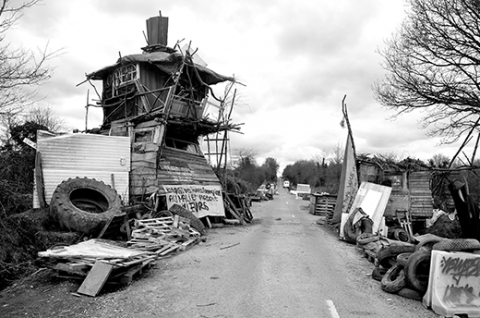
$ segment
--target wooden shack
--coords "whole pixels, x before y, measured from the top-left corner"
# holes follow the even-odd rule
[[[385,217],[397,217],[397,212],[403,213],[407,211],[412,219],[424,219],[432,217],[433,213],[433,203],[431,185],[432,172],[426,169],[412,170],[395,167],[372,160],[358,160],[359,182],[365,181],[376,183],[392,187],[392,191],[384,213]]]
[[[238,129],[235,125],[224,121],[219,117],[214,119],[202,117],[208,98],[215,98],[210,85],[235,80],[231,77],[223,76],[195,62],[194,53],[190,48],[183,50],[177,45],[172,48],[167,46],[168,18],[159,16],[147,19],[147,31],[148,45],[142,49],[142,53],[122,56],[113,64],[102,68],[87,75],[87,80],[98,80],[102,82],[103,90],[99,104],[103,109],[103,122],[97,133],[113,136],[129,136],[131,144],[130,203],[142,201],[147,197],[158,192],[166,193],[168,204],[179,203],[201,217],[205,215],[224,216],[224,211],[221,196],[222,190],[220,182],[200,149],[199,140],[202,136],[226,130]]]

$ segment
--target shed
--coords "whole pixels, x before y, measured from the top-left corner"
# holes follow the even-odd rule
[[[430,218],[433,214],[433,203],[431,185],[432,172],[428,169],[412,170],[386,164],[380,164],[377,162],[365,160],[357,160],[360,182],[372,182],[392,187],[392,190],[389,200],[385,210],[384,215],[390,217],[396,217],[396,211],[409,211],[410,215],[413,219],[421,219]]]
[[[129,138],[117,136],[106,136],[95,134],[54,134],[44,131],[37,131],[37,150],[41,155],[45,199],[48,204],[56,188],[61,182],[70,178],[81,177],[95,178],[115,188],[124,202],[128,202],[130,193],[129,182],[130,163],[131,157]],[[40,207],[39,199],[35,188],[33,205],[34,209]]]

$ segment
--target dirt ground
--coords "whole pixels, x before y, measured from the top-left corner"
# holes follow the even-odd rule
[[[279,302],[278,297],[283,298],[283,314],[275,317],[290,317],[299,310],[294,304],[315,304],[302,315],[309,318],[313,312],[317,318],[325,305],[319,300],[328,289],[328,299],[336,299],[342,318],[368,315],[372,317],[385,317],[386,312],[391,317],[438,317],[422,307],[421,303],[385,293],[380,289],[379,282],[373,280],[370,276],[373,265],[364,258],[355,246],[339,241],[336,234],[331,229],[315,224],[315,217],[309,214],[303,206],[306,202],[293,202],[285,195],[282,202],[278,196],[274,201],[255,204],[252,211],[256,219],[253,224],[245,226],[230,226],[208,230],[206,242],[166,259],[158,260],[156,264],[130,285],[120,289],[105,287],[97,298],[76,295],[80,282],[57,278],[51,270],[43,269],[0,292],[0,317],[68,317],[72,318],[145,317],[270,317],[272,310],[276,310]],[[341,265],[328,264],[330,272],[326,275],[308,267],[300,269],[300,263],[294,260],[312,258],[318,264],[317,248],[310,245],[294,244],[294,250],[287,246],[293,239],[308,240],[315,237],[315,242],[323,241],[326,249],[321,252],[325,255],[331,249],[338,252],[330,257],[327,263],[338,259],[342,261]],[[275,253],[281,250],[294,257],[285,257],[280,264],[287,264],[289,258],[293,260],[289,266],[273,266],[271,261],[284,256]],[[323,284],[318,284],[320,277],[330,277],[343,282],[340,287],[334,283],[328,288]],[[343,285],[362,286],[363,291],[342,290]],[[248,274],[265,276],[250,280],[244,279]],[[262,237],[269,240],[264,242],[273,248],[258,245]],[[299,279],[298,285],[291,285],[283,293],[281,289]],[[242,289],[236,296],[229,286]],[[253,286],[258,281],[265,282],[266,285]],[[268,290],[273,286],[278,287],[278,292]],[[349,302],[339,302],[349,296]],[[246,298],[250,306],[243,306]],[[290,201],[286,209],[285,201]],[[302,270],[302,276],[297,275]],[[310,285],[315,280],[315,286]]]

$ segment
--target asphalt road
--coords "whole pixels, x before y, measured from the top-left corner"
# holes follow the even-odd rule
[[[315,224],[318,217],[307,213],[308,201],[297,200],[284,189],[279,189],[280,193],[271,202],[253,202],[254,224],[243,226],[232,226],[209,230],[207,241],[169,259],[159,261],[156,269],[151,270],[142,278],[123,290],[101,295],[86,313],[87,317],[204,317],[323,317],[327,318],[390,317],[440,317],[422,306],[420,302],[385,293],[380,289],[380,283],[370,277],[373,266],[355,246],[342,242],[330,228]]]

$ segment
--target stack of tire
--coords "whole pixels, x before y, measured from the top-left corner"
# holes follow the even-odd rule
[[[372,277],[381,282],[382,290],[389,293],[397,294],[403,297],[421,301],[426,292],[428,287],[431,255],[431,250],[454,251],[463,251],[480,250],[480,242],[475,239],[446,239],[439,237],[434,237],[423,241],[416,245],[408,245],[390,246],[380,250],[377,254],[378,266],[373,269]]]

